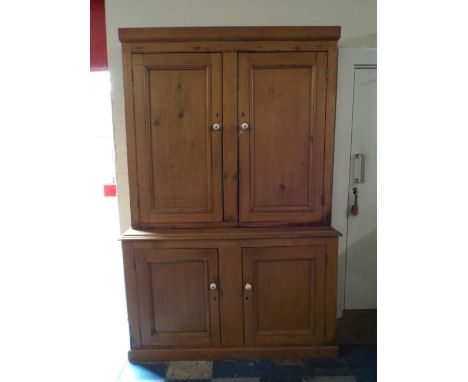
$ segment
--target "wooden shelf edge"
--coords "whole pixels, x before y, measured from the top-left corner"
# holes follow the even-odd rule
[[[121,241],[142,240],[203,240],[218,239],[222,240],[233,239],[248,239],[277,238],[293,238],[316,237],[336,237],[341,235],[338,231],[329,226],[316,226],[314,227],[298,227],[276,228],[223,228],[201,229],[175,229],[147,230],[147,231],[131,229],[127,230],[121,237]]]
[[[151,42],[176,41],[200,41],[215,40],[246,41],[285,40],[339,40],[341,33],[341,26],[280,26],[272,27],[268,26],[242,27],[234,27],[169,27],[147,28],[119,28],[118,33],[121,43],[153,41]]]
[[[130,362],[148,362],[178,360],[207,360],[230,359],[293,359],[316,358],[336,358],[339,354],[339,349],[337,345],[322,345],[320,346],[282,347],[244,348],[203,348],[181,349],[133,349],[128,352],[128,358]]]

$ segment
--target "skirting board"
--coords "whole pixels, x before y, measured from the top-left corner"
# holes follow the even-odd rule
[[[338,357],[339,353],[338,345],[328,345],[326,346],[288,347],[239,348],[202,348],[180,349],[133,349],[128,352],[128,358],[130,362],[149,362],[178,360],[207,360],[230,359],[291,359],[314,358],[333,358]]]

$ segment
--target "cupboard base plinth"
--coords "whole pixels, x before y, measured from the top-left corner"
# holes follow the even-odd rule
[[[133,349],[128,352],[128,358],[131,363],[179,360],[209,360],[232,359],[293,359],[316,358],[334,358],[339,356],[339,350],[337,345],[321,345],[319,346],[272,347],[257,347],[253,348],[245,347],[204,348],[168,349]]]

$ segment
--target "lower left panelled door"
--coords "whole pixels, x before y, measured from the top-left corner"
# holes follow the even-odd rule
[[[141,346],[160,346],[164,347],[179,346],[195,347],[199,346],[216,345],[220,343],[219,299],[218,276],[218,256],[217,249],[202,249],[134,248],[134,254],[141,339]]]

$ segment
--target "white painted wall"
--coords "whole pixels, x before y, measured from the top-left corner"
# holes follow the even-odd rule
[[[111,88],[113,111],[114,133],[116,148],[116,172],[119,196],[120,224],[122,232],[130,227],[130,217],[126,149],[121,47],[116,30],[121,27],[201,26],[241,26],[322,25],[342,25],[342,36],[338,45],[346,47],[376,47],[376,0],[209,0],[106,0],[106,16],[109,69],[111,73]]]

